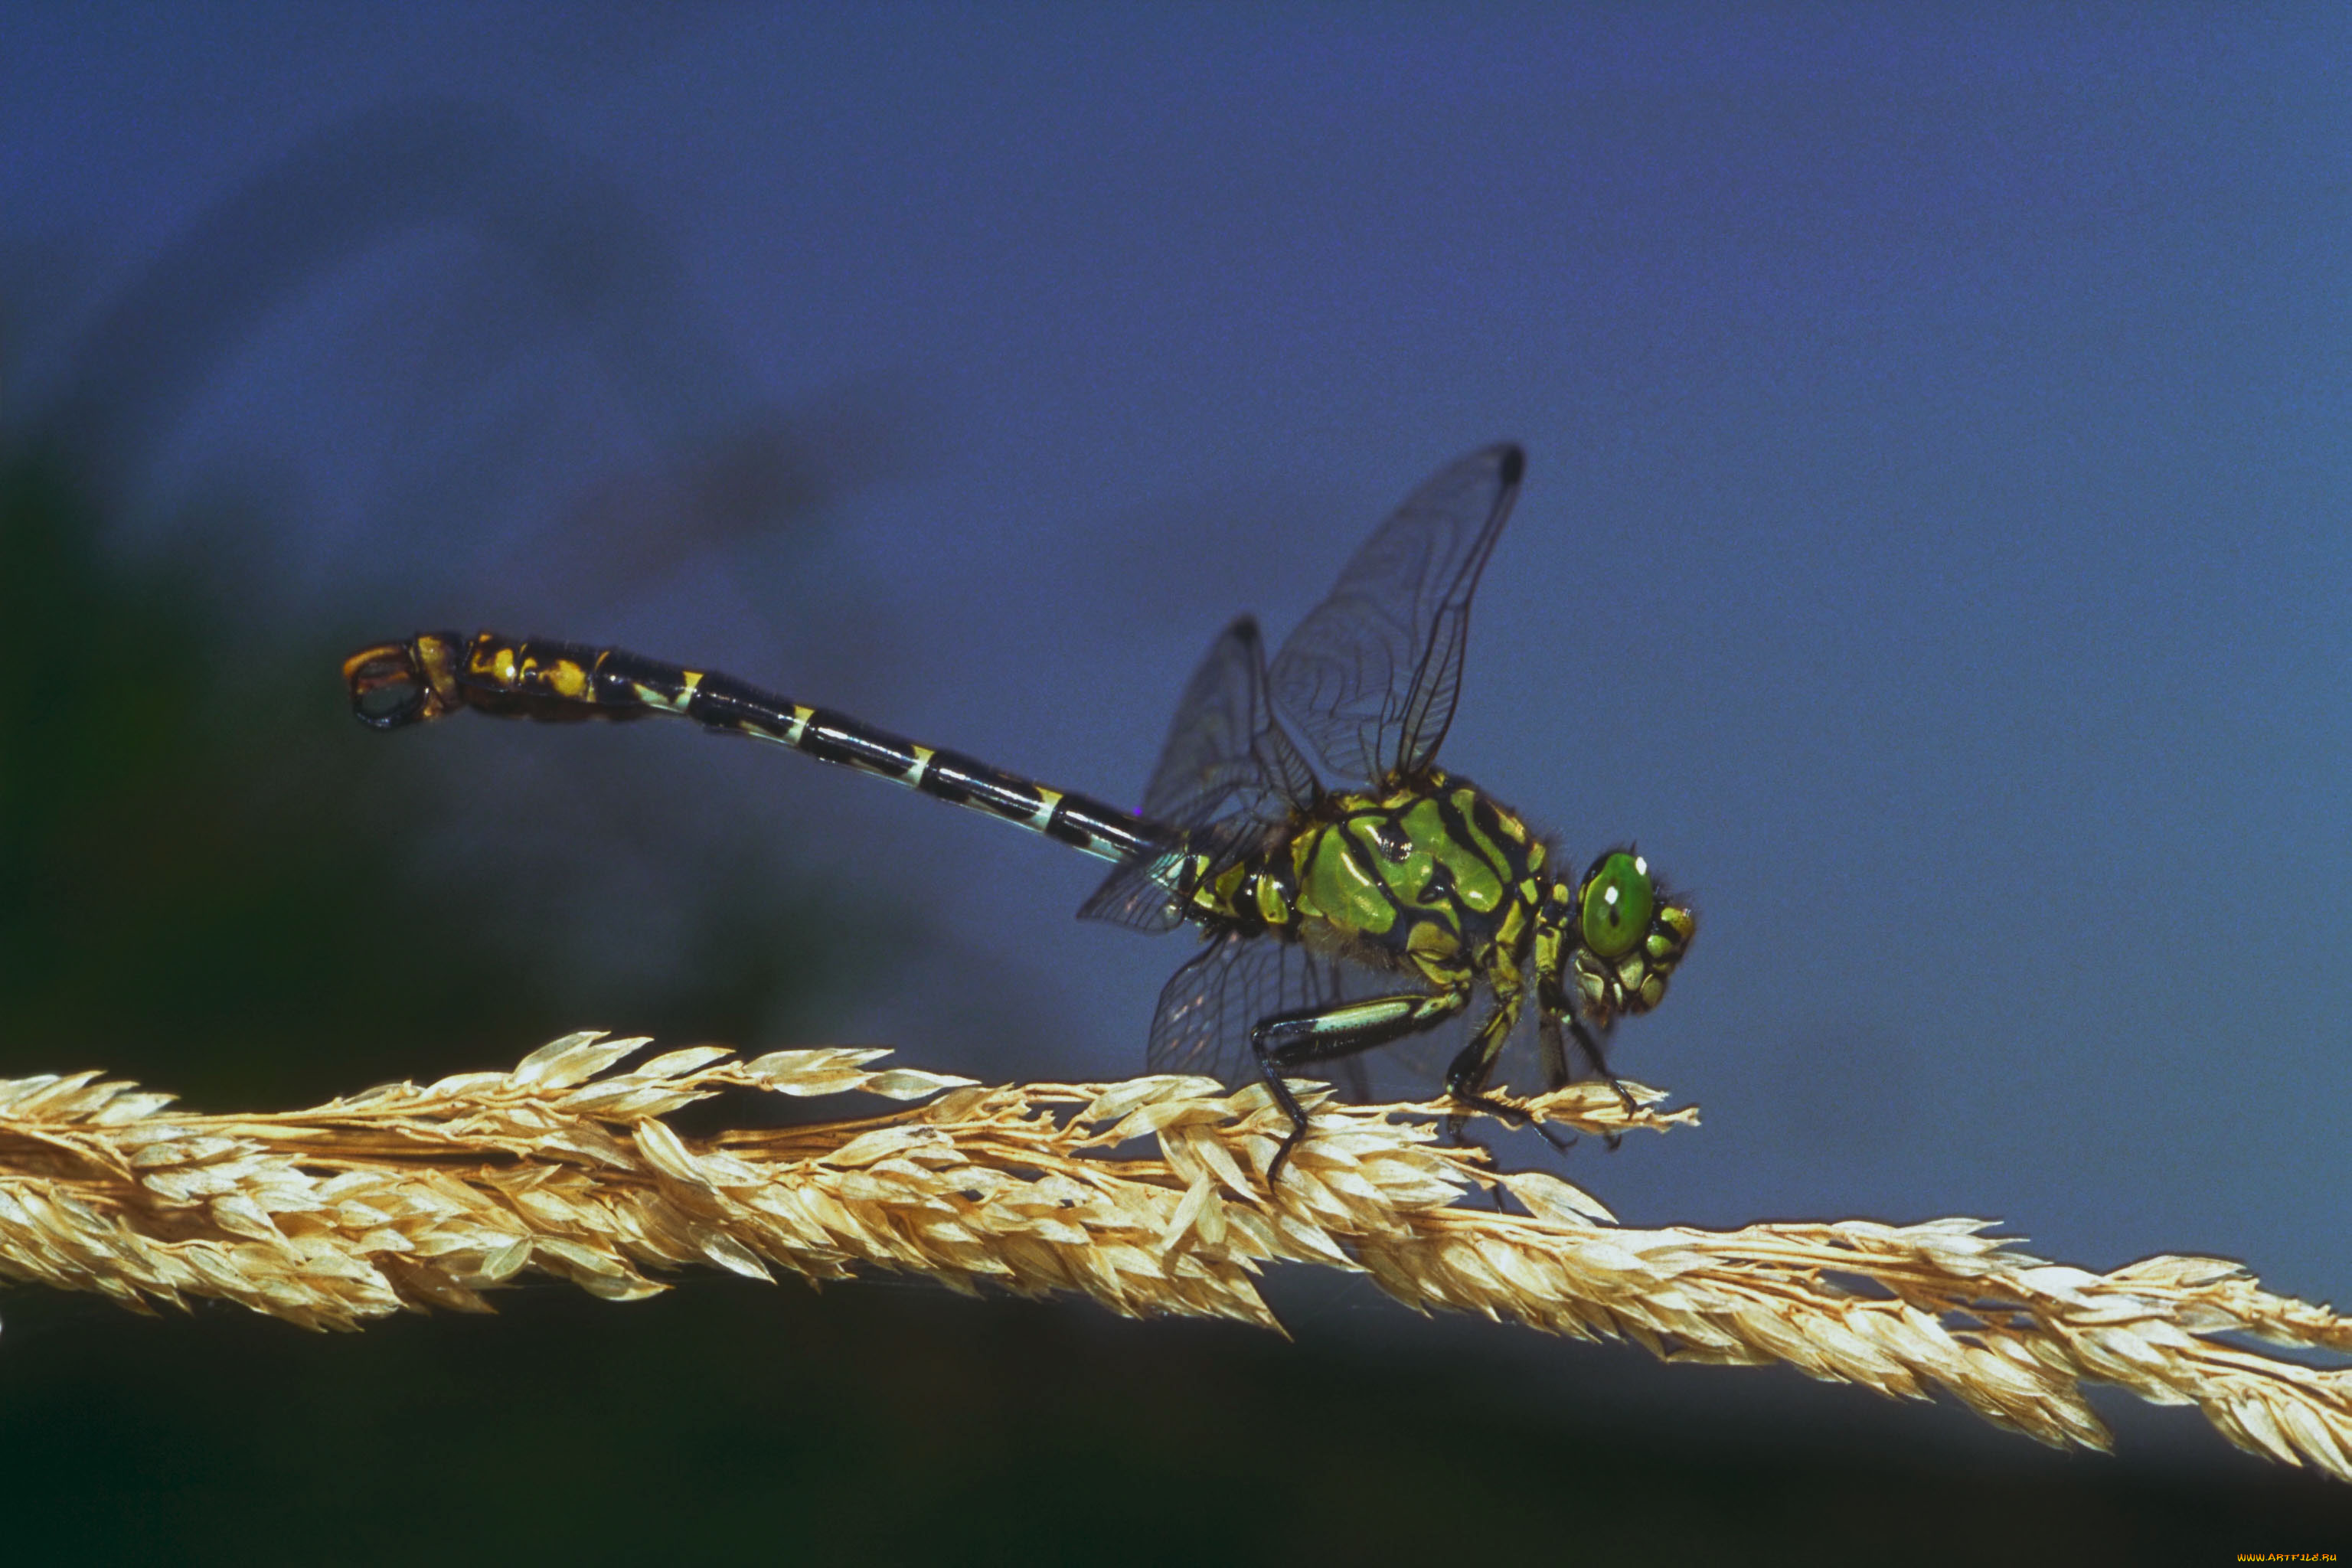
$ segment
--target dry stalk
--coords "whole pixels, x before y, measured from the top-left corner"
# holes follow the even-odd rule
[[[1729,1232],[1621,1228],[1600,1203],[1558,1176],[1491,1171],[1483,1151],[1442,1142],[1444,1103],[1356,1107],[1323,1100],[1275,1198],[1263,1180],[1283,1122],[1259,1086],[1231,1094],[1208,1079],[1157,1076],[1108,1085],[980,1086],[967,1079],[872,1065],[883,1051],[814,1048],[740,1060],[718,1047],[678,1050],[614,1071],[646,1042],[583,1034],[551,1042],[512,1070],[382,1087],[311,1110],[257,1115],[173,1114],[169,1097],[83,1073],[0,1081],[0,1277],[103,1293],[135,1310],[213,1295],[312,1328],[348,1328],[402,1309],[489,1310],[482,1293],[537,1269],[616,1300],[660,1291],[658,1272],[703,1261],[765,1279],[772,1265],[819,1280],[880,1267],[928,1274],[956,1290],[1078,1291],[1121,1313],[1218,1315],[1278,1328],[1253,1283],[1262,1265],[1288,1260],[1364,1272],[1408,1306],[1477,1311],[1579,1338],[1630,1337],[1664,1359],[1793,1364],[1811,1375],[1922,1399],[1938,1385],[1989,1418],[2053,1445],[2108,1446],[2080,1385],[2108,1382],[2159,1404],[2194,1404],[2239,1447],[2352,1480],[2352,1370],[2312,1368],[2214,1338],[2236,1334],[2307,1349],[2352,1351],[2352,1319],[2266,1292],[2235,1262],[2166,1255],[2101,1275],[2027,1257],[1978,1221],[1758,1225]],[[661,1117],[728,1088],[807,1097],[856,1091],[919,1103],[874,1117],[681,1139]],[[1525,1103],[1533,1117],[1597,1131],[1692,1123],[1694,1110],[1624,1110],[1604,1087],[1584,1084]],[[1475,1188],[1510,1194],[1524,1214],[1456,1203]]]

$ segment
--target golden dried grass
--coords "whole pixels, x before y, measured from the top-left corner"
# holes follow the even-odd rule
[[[402,1309],[488,1310],[484,1293],[535,1269],[617,1300],[660,1291],[660,1272],[704,1262],[764,1279],[778,1267],[820,1281],[877,1267],[929,1275],[953,1289],[1082,1293],[1121,1313],[1216,1315],[1278,1328],[1253,1282],[1266,1263],[1300,1261],[1364,1273],[1410,1307],[1475,1311],[1580,1338],[1629,1337],[1666,1360],[1793,1364],[1810,1375],[1921,1399],[1939,1386],[1987,1417],[2053,1445],[2108,1446],[2081,1385],[2104,1381],[2160,1404],[2194,1404],[2239,1447],[2352,1480],[2352,1371],[2310,1368],[2216,1338],[2231,1334],[2308,1349],[2352,1351],[2352,1320],[2265,1291],[2235,1262],[2167,1255],[2098,1275],[2025,1256],[1979,1220],[1757,1225],[1728,1232],[1619,1227],[1601,1203],[1556,1175],[1492,1171],[1483,1151],[1441,1141],[1444,1103],[1358,1107],[1322,1100],[1275,1197],[1264,1183],[1283,1121],[1259,1086],[1229,1094],[1210,1079],[1158,1076],[1113,1084],[999,1087],[876,1064],[881,1050],[788,1050],[746,1061],[718,1047],[679,1050],[615,1071],[645,1042],[577,1034],[534,1052],[515,1069],[381,1087],[310,1110],[257,1115],[175,1114],[170,1098],[87,1073],[0,1081],[0,1277],[105,1294],[133,1309],[216,1296],[312,1329],[348,1328]],[[855,1091],[919,1102],[877,1116],[681,1139],[661,1117],[728,1088],[809,1097]],[[1695,1121],[1638,1086],[1630,1115],[1605,1087],[1581,1084],[1525,1104],[1538,1119],[1601,1132]],[[1475,1189],[1508,1194],[1524,1214],[1457,1202]]]

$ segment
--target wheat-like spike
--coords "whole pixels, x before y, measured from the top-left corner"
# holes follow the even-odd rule
[[[616,1071],[646,1041],[579,1034],[551,1043],[509,1071],[383,1086],[308,1111],[195,1116],[94,1072],[0,1081],[0,1277],[106,1294],[136,1310],[213,1295],[315,1329],[350,1328],[400,1309],[489,1310],[484,1293],[535,1269],[617,1300],[656,1293],[663,1272],[702,1262],[765,1279],[778,1268],[821,1280],[878,1267],[928,1274],[953,1289],[1082,1293],[1124,1314],[1222,1315],[1279,1329],[1253,1282],[1268,1262],[1307,1262],[1361,1272],[1411,1307],[1475,1311],[1580,1338],[1629,1337],[1663,1358],[1746,1364],[1786,1361],[1810,1374],[1920,1399],[1939,1386],[1987,1417],[2053,1445],[2108,1446],[2081,1384],[2105,1381],[2161,1404],[2192,1404],[2240,1447],[2352,1480],[2352,1372],[2308,1367],[2214,1338],[2224,1333],[2306,1349],[2352,1350],[2352,1321],[2263,1290],[2228,1260],[2158,1256],[2102,1276],[2028,1257],[1978,1220],[1761,1224],[1729,1232],[1620,1227],[1599,1201],[1556,1175],[1493,1172],[1484,1151],[1441,1141],[1450,1102],[1349,1107],[1309,1088],[1310,1127],[1271,1197],[1265,1178],[1286,1121],[1260,1085],[1230,1093],[1209,1079],[1154,1076],[1113,1084],[1000,1086],[882,1065],[879,1049],[796,1049],[741,1061],[719,1047],[677,1050]],[[919,1103],[867,1118],[681,1139],[661,1117],[727,1088],[808,1096],[856,1091]],[[1606,1085],[1579,1085],[1520,1104],[1529,1117],[1601,1132],[1695,1123],[1637,1085],[1631,1113]],[[1524,1214],[1459,1202],[1475,1189],[1515,1198]],[[1115,1152],[1148,1136],[1155,1154]]]

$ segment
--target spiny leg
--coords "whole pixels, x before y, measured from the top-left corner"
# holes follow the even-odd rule
[[[1581,1019],[1571,1014],[1565,1020],[1568,1031],[1577,1042],[1581,1054],[1596,1074],[1603,1079],[1619,1098],[1623,1108],[1630,1116],[1639,1109],[1622,1081],[1608,1066],[1599,1045]]]
[[[1542,1059],[1549,1089],[1559,1089],[1576,1080],[1567,1064],[1563,1044],[1563,1032],[1576,1039],[1580,1055],[1594,1074],[1616,1093],[1629,1114],[1637,1109],[1629,1092],[1607,1064],[1600,1046],[1580,1018],[1569,1010],[1555,1012],[1549,1004],[1541,1005],[1539,1024]]]
[[[1559,1017],[1539,1003],[1538,1037],[1540,1060],[1548,1089],[1558,1089],[1572,1080],[1565,1056],[1563,1030]]]
[[[1566,882],[1554,882],[1536,919],[1534,948],[1542,1064],[1550,1090],[1564,1088],[1573,1081],[1566,1057],[1562,1032],[1572,1036],[1585,1062],[1616,1094],[1630,1117],[1638,1110],[1632,1097],[1608,1066],[1600,1047],[1579,1014],[1564,980],[1572,948],[1567,935],[1574,902]],[[1607,1146],[1613,1152],[1622,1142],[1617,1133],[1605,1134]]]
[[[1563,1019],[1548,1009],[1540,1011],[1538,1029],[1543,1063],[1549,1089],[1557,1090],[1574,1081],[1567,1065],[1563,1042]],[[1569,1013],[1565,1026],[1577,1039],[1580,1055],[1617,1095],[1628,1116],[1637,1113],[1637,1106],[1620,1080],[1609,1070],[1596,1043],[1580,1019]],[[1603,1132],[1605,1147],[1613,1153],[1622,1144],[1622,1135],[1612,1131]]]
[[[1276,1184],[1285,1163],[1306,1132],[1306,1113],[1282,1074],[1312,1063],[1348,1057],[1431,1027],[1460,1012],[1468,1003],[1471,989],[1465,984],[1432,993],[1411,993],[1360,1000],[1330,1008],[1273,1016],[1260,1021],[1251,1030],[1251,1047],[1271,1094],[1292,1124],[1267,1172],[1269,1189]]]
[[[1570,1144],[1522,1110],[1486,1094],[1486,1086],[1519,1016],[1525,990],[1511,978],[1489,974],[1496,982],[1496,1004],[1470,1041],[1450,1065],[1444,1079],[1448,1096],[1459,1104],[1490,1114],[1511,1127],[1533,1126],[1554,1148],[1564,1152]],[[1457,1142],[1461,1141],[1465,1117],[1456,1113],[1447,1118],[1447,1131]]]

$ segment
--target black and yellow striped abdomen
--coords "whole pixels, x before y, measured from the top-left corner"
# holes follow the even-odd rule
[[[842,713],[793,701],[718,673],[691,669],[614,648],[481,632],[473,637],[434,632],[362,650],[346,661],[344,675],[361,720],[375,728],[395,728],[467,708],[493,714],[544,720],[629,719],[657,711],[687,717],[710,729],[776,742],[824,762],[887,778],[931,796],[1004,819],[1101,858],[1120,862],[1167,851],[1171,835],[1118,807],[1001,771],[961,752],[922,745]]]

